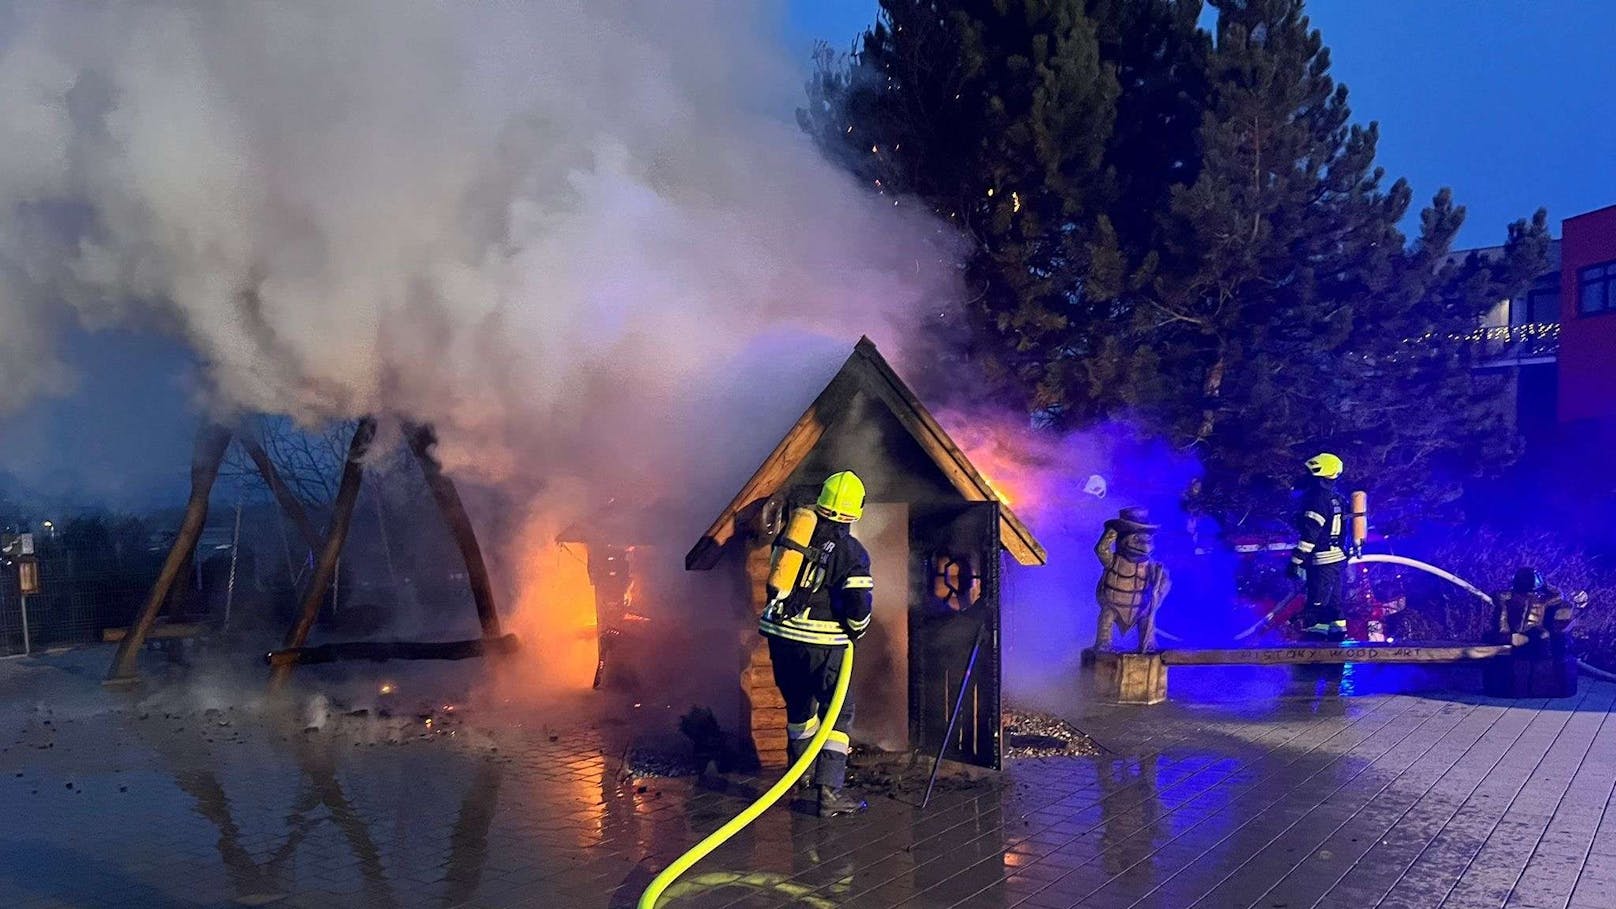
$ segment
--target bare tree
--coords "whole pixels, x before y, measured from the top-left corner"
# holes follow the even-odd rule
[[[268,457],[284,485],[307,507],[317,511],[327,511],[335,499],[348,452],[348,442],[357,426],[358,420],[337,421],[315,429],[305,429],[287,416],[261,415],[244,421],[243,438],[255,442]],[[247,445],[233,447],[221,473],[222,477],[246,488],[273,493]]]

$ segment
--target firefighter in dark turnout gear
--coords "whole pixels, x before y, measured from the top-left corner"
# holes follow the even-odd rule
[[[850,532],[851,524],[862,515],[865,492],[862,481],[850,471],[830,475],[823,485],[808,540],[793,539],[808,528],[795,514],[776,540],[772,557],[776,568],[789,553],[801,553],[801,566],[776,589],[779,573],[772,572],[767,605],[760,620],[759,632],[767,638],[775,682],[787,706],[789,760],[800,758],[817,731],[833,696],[847,644],[865,634],[871,623],[873,582],[867,550]],[[863,812],[867,803],[843,793],[854,706],[851,689],[814,767],[812,784],[818,788],[818,815],[828,817]]]
[[[1348,557],[1348,545],[1345,502],[1335,489],[1335,483],[1343,471],[1343,462],[1334,454],[1322,453],[1305,462],[1311,478],[1303,490],[1296,522],[1300,538],[1291,555],[1290,574],[1296,580],[1305,580],[1307,602],[1298,620],[1303,632],[1339,641],[1346,637],[1346,623],[1342,610],[1343,581]]]
[[[1494,640],[1524,648],[1532,655],[1544,655],[1552,651],[1559,654],[1565,647],[1565,631],[1588,601],[1587,593],[1578,591],[1571,596],[1569,602],[1559,589],[1547,584],[1542,574],[1532,567],[1523,567],[1516,572],[1511,589],[1495,595],[1495,625]]]

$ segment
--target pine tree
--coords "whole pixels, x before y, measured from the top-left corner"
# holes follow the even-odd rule
[[[1353,306],[1374,296],[1397,292],[1403,238],[1396,228],[1410,198],[1403,181],[1381,190],[1382,172],[1373,166],[1376,128],[1351,125],[1345,91],[1329,77],[1329,55],[1318,32],[1309,28],[1299,0],[1213,0],[1219,12],[1215,46],[1209,58],[1210,96],[1201,131],[1202,162],[1194,183],[1173,190],[1170,224],[1149,300],[1135,310],[1135,328],[1145,340],[1139,352],[1162,377],[1154,400],[1137,401],[1157,416],[1159,427],[1184,447],[1199,449],[1208,472],[1204,503],[1219,513],[1243,512],[1252,497],[1269,500],[1295,467],[1291,454],[1313,443],[1327,424],[1342,353],[1353,329]]]
[[[1091,320],[1070,323],[1058,358],[1048,366],[1046,385],[1060,390],[1044,397],[1051,403],[1039,415],[1052,429],[1076,428],[1129,411],[1141,402],[1156,402],[1168,394],[1154,351],[1139,347],[1139,333],[1125,330],[1131,314],[1149,305],[1147,290],[1160,265],[1165,231],[1171,227],[1170,204],[1174,188],[1193,183],[1200,169],[1200,131],[1208,97],[1210,36],[1198,26],[1203,4],[1197,0],[1089,0],[1087,12],[1096,25],[1102,61],[1112,70],[1119,85],[1115,124],[1103,158],[1106,174],[1114,188],[1104,223],[1115,229],[1114,244],[1095,244],[1094,271],[1105,277],[1094,286],[1114,294],[1107,304],[1093,303]]]
[[[1452,262],[1450,248],[1465,214],[1443,190],[1424,211],[1413,243],[1399,230],[1413,193],[1374,164],[1379,127],[1352,123],[1346,90],[1330,77],[1330,54],[1297,0],[1210,0],[1219,17],[1213,36],[1201,31],[1196,0],[1094,0],[1037,4],[975,0],[941,12],[933,3],[883,0],[883,14],[846,67],[824,54],[799,122],[877,192],[920,200],[970,237],[971,351],[1010,401],[1059,428],[1121,417],[1200,455],[1206,475],[1193,506],[1233,522],[1284,514],[1286,491],[1308,455],[1333,449],[1348,460],[1352,482],[1374,490],[1383,518],[1452,506],[1464,481],[1507,462],[1514,446],[1492,381],[1474,372],[1465,340],[1495,300],[1518,292],[1543,268],[1545,220],[1513,224],[1503,256]]]
[[[963,2],[943,10],[925,0],[883,0],[881,19],[864,36],[848,67],[824,53],[798,122],[825,148],[877,191],[920,201],[963,232],[973,246],[965,269],[970,326],[965,352],[979,365],[1002,399],[1035,410],[1061,406],[1067,389],[1052,376],[1051,364],[1061,361],[1073,326],[1093,324],[1115,293],[1115,236],[1104,214],[1112,189],[1103,166],[1118,88],[1110,69],[1100,61],[1095,29],[1079,0],[1044,3]]]
[[[1109,215],[1130,268],[1138,268],[1157,245],[1173,186],[1193,184],[1200,168],[1199,133],[1207,99],[1210,37],[1198,24],[1202,9],[1201,0],[1088,0],[1088,16],[1096,25],[1101,59],[1113,70],[1119,86],[1115,123],[1103,161],[1117,187]]]
[[[1207,472],[1201,507],[1236,520],[1253,513],[1274,515],[1302,461],[1319,450],[1336,450],[1354,467],[1356,482],[1377,490],[1381,501],[1430,508],[1456,499],[1459,479],[1508,460],[1511,447],[1498,416],[1496,390],[1470,370],[1463,341],[1499,295],[1522,288],[1542,262],[1543,231],[1516,224],[1506,262],[1446,264],[1463,213],[1444,190],[1422,214],[1420,238],[1410,246],[1398,228],[1412,197],[1404,180],[1383,189],[1384,173],[1374,162],[1379,127],[1352,124],[1346,89],[1330,79],[1328,49],[1303,14],[1301,0],[1213,0],[1220,16],[1209,64],[1210,88],[1196,180],[1175,190],[1151,298],[1134,310],[1133,370],[1157,373],[1132,402],[1184,447],[1199,449]]]
[[[1445,189],[1422,214],[1422,235],[1405,260],[1412,298],[1377,297],[1358,307],[1337,422],[1326,443],[1349,454],[1357,464],[1362,484],[1374,490],[1377,526],[1391,533],[1404,533],[1431,522],[1456,519],[1466,485],[1513,462],[1520,452],[1506,374],[1476,369],[1485,349],[1478,325],[1497,300],[1519,297],[1546,268],[1549,239],[1546,211],[1509,226],[1507,244],[1493,257],[1472,253],[1461,259],[1448,252],[1464,214]]]

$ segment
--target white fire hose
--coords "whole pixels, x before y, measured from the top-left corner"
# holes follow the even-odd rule
[[[1382,563],[1400,565],[1423,571],[1456,585],[1487,603],[1490,608],[1494,605],[1492,597],[1474,585],[1451,573],[1421,561],[1405,557],[1386,554],[1365,554],[1352,559],[1350,563]]]
[[[1487,603],[1490,609],[1494,604],[1493,598],[1471,583],[1451,573],[1425,562],[1397,555],[1370,553],[1351,558],[1350,563],[1378,563],[1398,565],[1422,571],[1449,582]],[[1616,675],[1589,664],[1579,658],[1577,662],[1580,670],[1592,677],[1607,681],[1616,682]],[[1235,636],[1236,640],[1244,639],[1268,624],[1284,606],[1279,606],[1245,630]],[[1157,632],[1165,637],[1172,636]]]

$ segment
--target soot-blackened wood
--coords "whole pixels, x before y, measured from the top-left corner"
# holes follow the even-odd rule
[[[376,432],[376,421],[369,416],[358,421],[350,443],[330,521],[316,564],[305,591],[299,618],[285,639],[284,649],[296,649],[302,647],[317,618],[344,544],[360,488],[363,473],[362,460]],[[283,683],[288,667],[277,666],[271,680],[273,688]]]
[[[422,469],[426,481],[464,560],[471,590],[484,638],[498,638],[501,634],[500,620],[495,605],[489,574],[472,524],[452,480],[443,473],[441,465],[431,450],[438,443],[435,431],[431,426],[406,424],[405,431],[411,449]]]
[[[279,667],[350,660],[386,661],[395,659],[410,660],[454,660],[512,653],[518,648],[518,637],[509,634],[502,637],[442,642],[381,641],[335,643],[309,647],[271,651],[264,658],[269,665]]]
[[[294,526],[311,552],[317,552],[321,547],[321,539],[303,504],[283,481],[266,451],[257,439],[244,434],[240,438],[241,445],[256,466],[274,497]]]
[[[196,439],[191,472],[191,492],[180,529],[142,608],[120,644],[106,678],[112,682],[132,680],[137,677],[137,656],[161,609],[177,577],[188,563],[206,522],[209,496],[232,435],[229,429],[210,423],[199,431]]]

